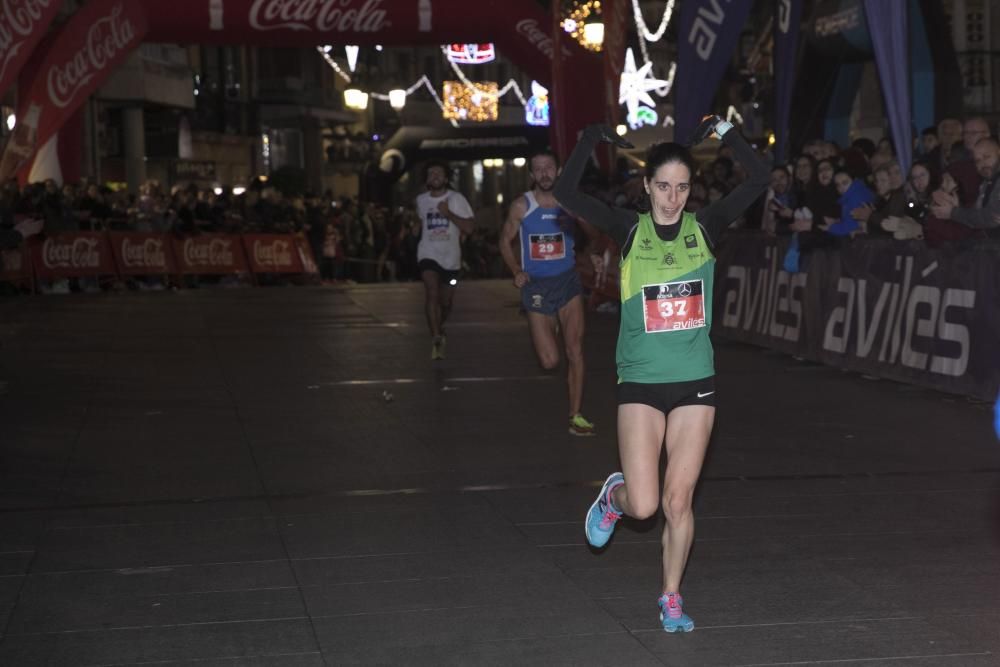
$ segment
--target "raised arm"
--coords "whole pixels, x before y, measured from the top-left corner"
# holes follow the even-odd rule
[[[602,141],[612,142],[625,147],[632,146],[620,138],[609,127],[602,125],[591,125],[585,129],[573,150],[554,186],[553,193],[561,207],[607,234],[620,245],[624,245],[628,232],[637,220],[637,215],[634,211],[610,206],[596,198],[581,192],[579,186],[588,161],[596,145]]]
[[[712,242],[717,242],[726,228],[749,208],[767,188],[770,182],[769,167],[745,140],[737,129],[729,123],[716,117],[715,121],[714,132],[721,134],[722,141],[732,148],[735,157],[745,168],[748,176],[746,180],[731,191],[727,196],[698,211],[696,217],[706,230]]]

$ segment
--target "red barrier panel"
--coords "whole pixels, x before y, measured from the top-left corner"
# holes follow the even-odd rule
[[[22,244],[18,249],[0,251],[0,282],[7,282],[28,285],[31,281],[30,260],[26,244]]]
[[[232,274],[249,272],[248,263],[239,236],[223,234],[202,234],[197,236],[173,239],[173,246],[177,269],[180,274]]]
[[[294,236],[287,234],[244,234],[242,237],[251,269],[255,274],[262,273],[304,273],[304,266]]]
[[[166,235],[153,233],[111,232],[109,235],[110,243],[120,275],[156,275],[173,274],[177,272],[170,242]]]
[[[117,275],[116,266],[107,236],[104,232],[73,232],[49,235],[43,241],[30,243],[28,247],[31,257],[31,264],[37,278],[51,280],[73,277]]]

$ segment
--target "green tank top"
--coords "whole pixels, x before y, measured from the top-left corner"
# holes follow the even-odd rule
[[[714,375],[714,355],[709,335],[712,313],[712,300],[715,260],[702,229],[693,214],[684,212],[680,232],[674,241],[662,241],[656,233],[655,224],[649,214],[642,214],[632,233],[632,243],[628,255],[620,261],[621,309],[620,328],[616,353],[619,382],[656,383],[682,382],[705,378]]]

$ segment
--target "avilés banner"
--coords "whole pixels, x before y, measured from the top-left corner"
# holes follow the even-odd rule
[[[52,137],[82,103],[86,100],[144,39],[147,29],[146,15],[142,5],[134,0],[91,0],[72,16],[53,39],[25,99],[19,101],[17,126],[9,139],[0,158],[0,181],[7,180],[27,165],[37,149]]]
[[[678,65],[674,88],[675,110],[675,136],[678,142],[687,142],[703,116],[711,112],[711,103],[716,94],[719,83],[732,55],[753,4],[746,0],[685,0],[681,6],[681,20],[679,28]]]
[[[806,271],[790,274],[781,269],[787,243],[754,235],[733,234],[719,252],[716,284],[714,333],[779,350],[834,366],[946,391],[994,400],[1000,383],[1000,273],[996,270],[1000,249],[985,247],[961,251],[929,250],[922,242],[856,241],[840,250],[812,251],[804,260]]]
[[[63,0],[1,0],[0,5],[0,94],[4,94],[16,79],[18,74],[63,4]]]

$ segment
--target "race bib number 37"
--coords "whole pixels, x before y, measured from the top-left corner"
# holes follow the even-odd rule
[[[700,328],[706,326],[702,280],[695,280],[642,286],[645,328],[646,333],[653,333]]]
[[[530,256],[532,260],[541,261],[545,261],[561,259],[565,258],[565,244],[563,232],[552,234],[529,234]]]

